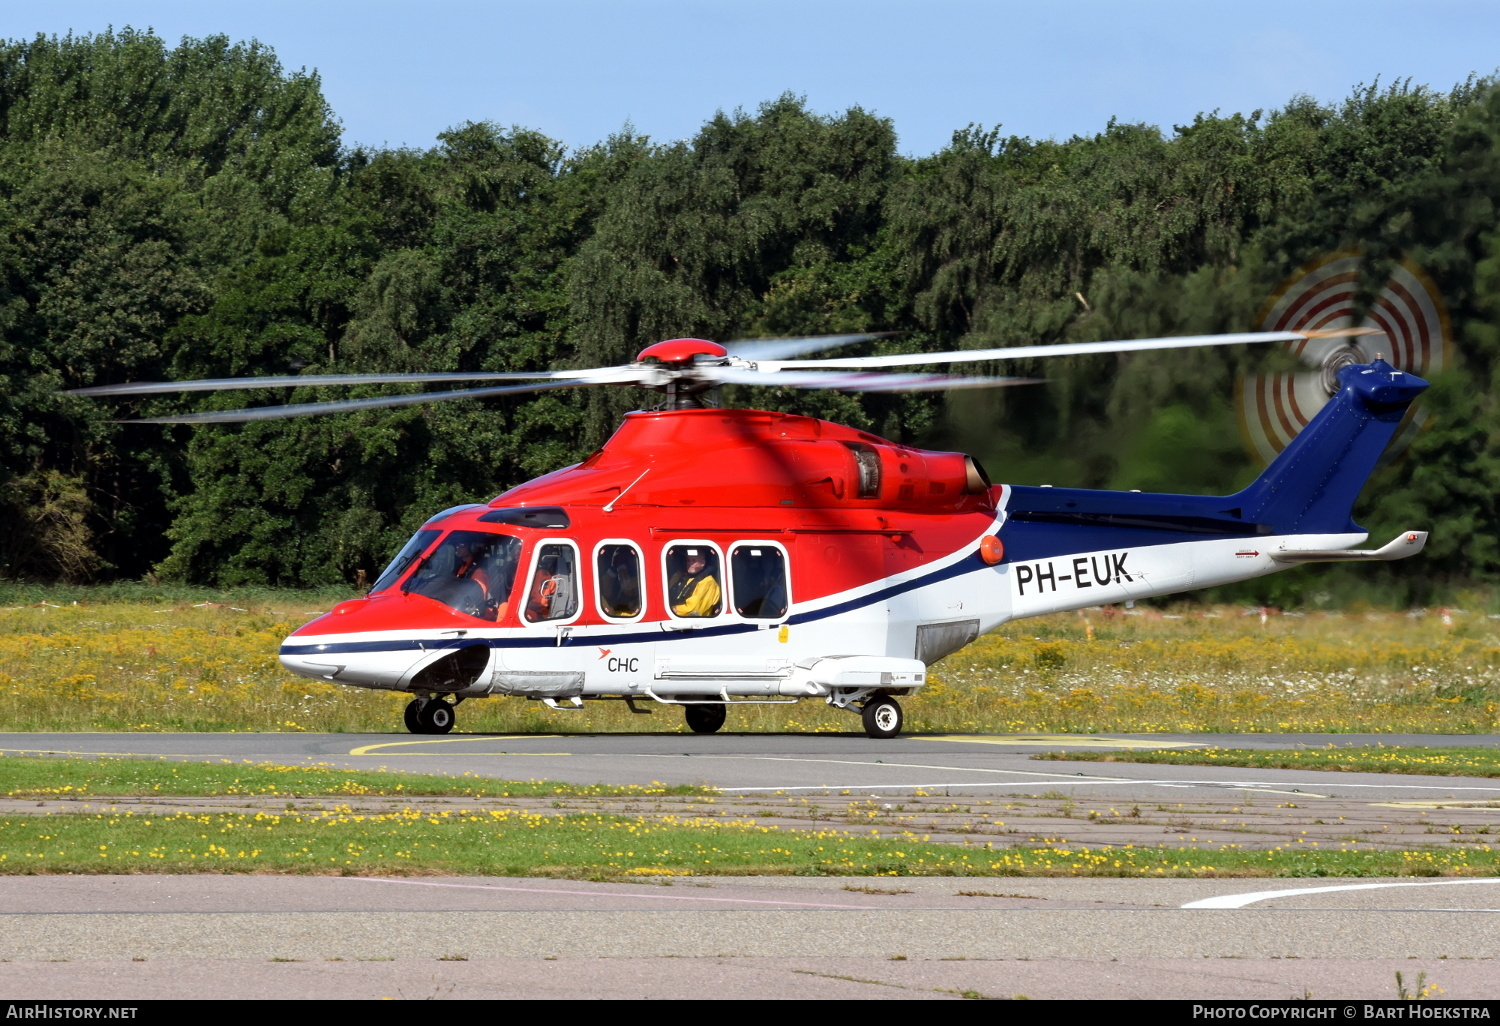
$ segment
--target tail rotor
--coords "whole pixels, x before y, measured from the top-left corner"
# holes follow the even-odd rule
[[[1433,282],[1409,259],[1396,267],[1369,310],[1361,314],[1355,303],[1361,280],[1362,253],[1339,252],[1320,259],[1287,279],[1272,297],[1262,316],[1262,330],[1303,333],[1305,338],[1282,343],[1303,365],[1295,371],[1246,374],[1237,385],[1237,405],[1247,446],[1266,465],[1300,433],[1340,387],[1338,375],[1341,368],[1382,358],[1399,369],[1428,379],[1447,364],[1450,330],[1446,308]],[[1394,458],[1410,443],[1424,416],[1415,408],[1392,442],[1385,459]]]

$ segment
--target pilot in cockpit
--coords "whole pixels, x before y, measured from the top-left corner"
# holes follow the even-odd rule
[[[493,622],[504,617],[508,611],[508,595],[516,572],[514,546],[509,546],[501,539],[491,542],[458,535],[452,542],[452,569],[448,579],[451,583],[442,590],[444,598],[470,614]]]
[[[454,578],[474,580],[488,594],[489,576],[485,564],[475,550],[475,546],[467,539],[460,537],[454,542]]]

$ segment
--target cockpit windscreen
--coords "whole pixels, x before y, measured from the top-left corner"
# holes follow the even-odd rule
[[[442,532],[432,529],[418,531],[408,542],[380,575],[368,593],[373,595],[392,587],[438,536]]]
[[[474,531],[450,532],[402,584],[403,593],[424,595],[465,614],[494,622],[507,613],[510,594],[516,575],[521,547],[521,541],[513,536]]]

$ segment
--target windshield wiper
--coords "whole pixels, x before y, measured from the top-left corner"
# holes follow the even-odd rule
[[[403,595],[407,595],[415,581],[425,567],[431,560],[436,553],[432,553],[425,557],[417,564],[416,568],[406,579],[401,585],[400,590]]]

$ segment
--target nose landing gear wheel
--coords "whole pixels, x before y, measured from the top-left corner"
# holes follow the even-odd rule
[[[427,703],[422,712],[421,718],[427,734],[448,734],[453,728],[456,721],[455,711],[453,705],[440,699],[434,699]]]
[[[452,730],[456,721],[454,705],[440,699],[424,699],[418,698],[411,701],[404,710],[404,722],[410,733],[423,734],[446,734]]]
[[[903,722],[902,710],[896,700],[888,696],[882,696],[865,703],[861,710],[861,716],[867,736],[876,739],[894,738],[900,732]]]
[[[691,704],[684,707],[686,723],[694,733],[712,733],[718,731],[723,725],[726,719],[726,707],[721,704]]]

